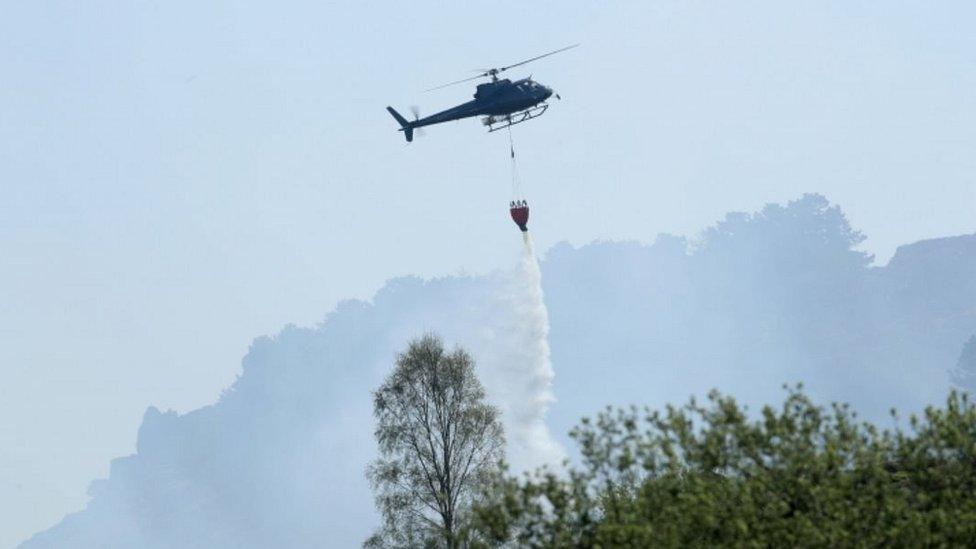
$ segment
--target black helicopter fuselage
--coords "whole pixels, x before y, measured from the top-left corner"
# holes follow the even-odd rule
[[[478,85],[473,100],[426,117],[408,121],[391,107],[386,108],[400,124],[408,141],[412,141],[413,129],[450,121],[479,116],[502,117],[527,110],[545,101],[553,94],[553,90],[528,78],[513,82],[507,79],[503,79]]]

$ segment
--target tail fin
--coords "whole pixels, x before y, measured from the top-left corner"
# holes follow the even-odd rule
[[[412,142],[413,138],[413,131],[414,129],[410,122],[401,115],[394,109],[389,106],[387,108],[388,112],[392,115],[401,126],[401,131],[405,132],[406,142]]]

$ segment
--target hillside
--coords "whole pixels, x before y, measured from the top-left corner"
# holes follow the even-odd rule
[[[549,342],[556,374],[549,429],[560,437],[580,418],[611,404],[676,402],[716,387],[750,404],[781,400],[782,383],[802,381],[817,398],[849,401],[868,418],[883,418],[891,406],[910,411],[943,399],[949,386],[948,373],[966,340],[976,332],[976,234],[903,245],[887,265],[878,267],[857,247],[863,239],[838,209],[816,194],[782,205],[770,205],[753,214],[731,214],[693,240],[662,234],[653,243],[599,242],[576,248],[563,243],[547,251],[541,265],[550,322]],[[138,435],[137,454],[113,460],[109,478],[92,482],[89,507],[25,542],[21,547],[238,547],[358,545],[374,522],[371,497],[362,469],[373,453],[369,393],[389,367],[395,353],[410,337],[432,329],[481,358],[481,374],[492,398],[503,405],[520,397],[518,376],[498,366],[520,340],[512,331],[519,309],[502,297],[510,274],[501,272],[490,275],[423,280],[411,277],[390,280],[370,302],[344,301],[318,327],[286,327],[276,336],[256,338],[243,362],[240,377],[213,405],[182,415],[148,408]]]

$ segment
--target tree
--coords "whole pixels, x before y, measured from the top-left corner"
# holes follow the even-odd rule
[[[484,389],[475,374],[473,359],[461,348],[448,353],[438,336],[428,335],[410,343],[406,352],[397,357],[394,370],[374,394],[374,412],[377,422],[375,434],[381,456],[367,469],[383,520],[382,526],[365,544],[371,547],[445,547],[449,549],[465,545],[471,534],[468,524],[472,498],[497,471],[503,456],[504,439],[498,410],[486,402]]]
[[[960,389],[971,393],[976,394],[976,335],[969,338],[964,345],[959,357],[955,368],[950,371],[950,378],[953,384]]]
[[[846,405],[816,406],[799,388],[791,390],[782,406],[751,415],[731,398],[712,392],[706,405],[693,402],[661,411],[607,410],[592,421],[584,421],[572,434],[579,446],[583,466],[562,476],[544,472],[525,480],[500,477],[475,511],[483,538],[496,545],[514,543],[521,547],[805,547],[970,546],[976,537],[976,408],[966,394],[950,393],[944,408],[930,407],[919,417],[912,416],[907,430],[883,431],[859,421]]]

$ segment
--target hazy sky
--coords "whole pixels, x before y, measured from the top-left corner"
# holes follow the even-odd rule
[[[581,47],[512,72],[552,86],[563,96],[542,119],[515,128],[525,192],[533,208],[531,226],[540,250],[564,239],[578,245],[596,239],[652,239],[659,231],[693,235],[730,210],[748,210],[815,191],[830,197],[869,238],[864,247],[885,262],[897,245],[928,237],[973,232],[976,170],[976,4],[969,2],[642,2],[613,4],[497,2],[454,4],[389,3],[111,2],[8,2],[0,26],[0,441],[0,544],[7,547],[84,505],[87,482],[107,474],[109,458],[133,452],[137,425],[147,404],[184,411],[209,403],[232,381],[252,336],[275,332],[286,323],[313,324],[344,297],[369,297],[388,277],[411,273],[428,276],[506,267],[518,237],[505,209],[510,196],[506,135],[488,134],[473,120],[434,127],[408,147],[383,107],[390,104],[405,112],[415,103],[425,115],[468,99],[474,86],[462,85],[426,94],[423,89],[578,41]]]

